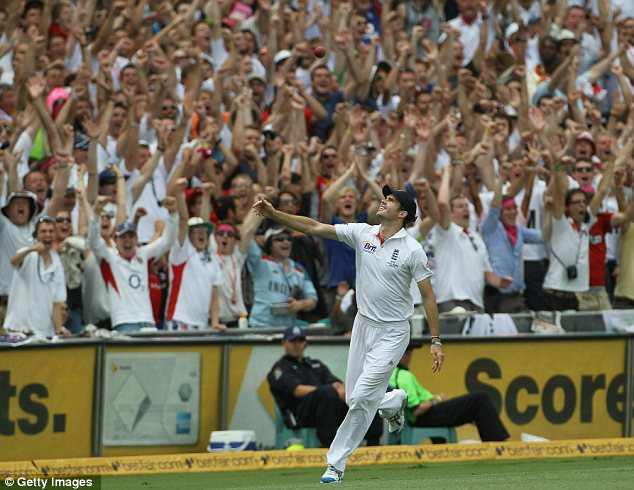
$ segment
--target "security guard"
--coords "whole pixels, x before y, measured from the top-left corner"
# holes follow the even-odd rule
[[[290,428],[313,427],[317,429],[317,435],[323,447],[329,447],[348,410],[345,400],[345,387],[341,380],[334,376],[326,365],[319,361],[303,355],[307,346],[306,335],[301,327],[295,326],[285,329],[282,344],[286,354],[275,363],[268,376],[270,389],[284,417],[285,424]],[[376,417],[366,436],[368,445],[377,445],[382,431],[381,419]]]

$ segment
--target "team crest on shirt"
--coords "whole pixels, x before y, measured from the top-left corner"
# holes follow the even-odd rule
[[[281,368],[277,368],[273,371],[273,375],[275,379],[275,380],[279,380],[282,376],[283,372]]]
[[[395,249],[392,254],[390,260],[387,264],[390,267],[398,267],[398,265],[397,260],[400,252],[399,249]]]
[[[377,246],[371,243],[373,242],[366,240],[364,240],[363,243],[363,251],[367,253],[373,254],[376,252]]]

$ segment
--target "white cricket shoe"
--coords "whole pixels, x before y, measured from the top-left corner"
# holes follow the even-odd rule
[[[379,409],[379,415],[383,418],[387,419],[388,423],[388,429],[390,433],[400,434],[404,428],[405,422],[405,410],[408,404],[408,398],[407,394],[404,390],[400,390],[405,394],[402,404],[399,410],[392,414],[391,415],[385,411]]]
[[[343,477],[343,471],[338,470],[333,466],[328,464],[327,470],[321,478],[320,483],[338,483],[342,481]]]

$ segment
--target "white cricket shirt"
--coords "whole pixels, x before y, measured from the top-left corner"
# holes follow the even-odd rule
[[[9,294],[9,299],[6,318],[4,324],[5,328],[29,328],[36,334],[45,337],[52,337],[54,333],[53,308],[54,303],[66,301],[67,292],[63,266],[56,251],[50,250],[51,262],[47,268],[38,252],[31,252],[25,257],[20,267],[15,270]]]
[[[211,302],[212,287],[222,285],[222,278],[219,264],[216,257],[207,250],[199,253],[187,237],[182,246],[177,241],[171,249],[169,258],[170,290],[166,316],[168,320],[174,320],[204,329],[207,328]]]
[[[351,246],[355,251],[356,272],[357,272],[355,289],[359,313],[370,320],[379,323],[407,321],[413,314],[414,308],[410,288],[413,279],[417,284],[433,275],[427,266],[428,259],[420,244],[402,229],[382,244],[379,238],[380,225],[372,226],[364,223],[336,224],[335,229],[339,240]]]
[[[178,215],[174,213],[169,215],[163,234],[158,240],[137,249],[135,255],[129,259],[122,257],[116,248],[108,248],[100,234],[100,219],[93,216],[90,221],[89,232],[89,244],[100,265],[103,277],[107,287],[110,303],[111,324],[115,326],[126,323],[147,323],[154,324],[154,320],[149,293],[148,264],[150,259],[157,258],[167,253],[176,240]]]

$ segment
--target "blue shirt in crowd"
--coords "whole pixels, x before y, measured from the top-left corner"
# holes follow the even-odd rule
[[[525,289],[525,284],[522,275],[522,249],[524,243],[542,243],[541,231],[529,229],[521,225],[517,225],[517,239],[514,248],[500,219],[501,208],[491,207],[481,226],[482,236],[488,251],[490,262],[494,272],[499,276],[509,276],[513,277],[513,283],[507,288],[499,290],[503,293],[517,293]]]
[[[289,258],[290,272],[285,273],[283,265],[265,254],[255,241],[248,250],[247,264],[253,279],[253,297],[254,301],[249,319],[249,327],[285,327],[295,325],[296,314],[283,314],[283,308],[277,307],[272,308],[271,305],[282,305],[288,302],[288,298],[295,292],[300,296],[295,299],[306,299],[311,298],[317,301],[317,294],[310,277],[303,266]]]

